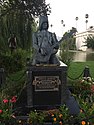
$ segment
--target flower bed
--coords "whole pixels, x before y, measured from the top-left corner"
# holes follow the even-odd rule
[[[78,82],[80,83],[76,83],[73,85],[74,91],[73,96],[76,98],[79,103],[80,108],[80,112],[77,116],[71,115],[70,116],[69,111],[65,104],[61,106],[57,109],[57,108],[49,110],[33,110],[29,112],[30,113],[25,115],[27,116],[16,116],[14,111],[13,107],[17,99],[16,100],[16,96],[11,97],[11,98],[7,96],[6,98],[4,95],[0,98],[0,125],[76,125],[93,125],[94,123],[94,84],[93,79],[89,78],[83,78],[83,79]]]
[[[16,101],[16,96],[14,96],[10,99],[4,98],[3,100],[1,97],[0,104],[0,125],[6,125],[10,124],[10,125],[15,123],[15,117],[13,111],[13,106]]]

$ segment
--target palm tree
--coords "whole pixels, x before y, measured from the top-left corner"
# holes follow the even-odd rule
[[[86,25],[86,29],[87,31],[87,26],[88,20],[85,21]]]
[[[90,17],[89,16],[88,14],[85,14],[85,17],[86,19]]]
[[[63,22],[65,21],[61,20],[61,24],[65,23]]]
[[[61,25],[62,23],[63,27],[65,27],[64,20],[61,20]]]
[[[65,27],[65,24],[63,24],[63,27]]]
[[[50,25],[52,31],[53,24]]]
[[[77,22],[79,18],[77,17],[75,18],[76,22],[76,30],[77,28]]]
[[[86,25],[86,29],[87,31],[87,26],[89,15],[87,14],[85,14],[86,22],[85,20]]]

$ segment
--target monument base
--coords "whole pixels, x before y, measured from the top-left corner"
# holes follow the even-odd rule
[[[69,93],[67,87],[67,66],[65,64],[61,66],[48,65],[50,66],[46,65],[40,66],[42,65],[36,66],[30,66],[28,69],[28,82],[29,82],[27,86],[27,103],[28,107],[34,107],[38,108],[38,107],[40,108],[47,107],[47,108],[52,107],[59,106],[65,103],[63,102],[69,97]]]
[[[73,96],[71,96],[71,94],[67,86],[67,67],[66,65],[62,63],[64,65],[59,66],[55,66],[51,65],[47,66],[48,65],[36,66],[29,66],[27,70],[27,83],[26,87],[22,92],[20,96],[16,106],[17,106],[19,111],[17,111],[22,113],[20,114],[24,114],[24,115],[28,113],[32,110],[46,110],[53,109],[59,107],[64,104],[68,107],[70,115],[77,115],[80,111],[80,110],[79,106],[77,102]]]

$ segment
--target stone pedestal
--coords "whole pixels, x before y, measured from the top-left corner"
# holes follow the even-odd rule
[[[27,92],[27,106],[30,107],[41,108],[46,107],[50,108],[48,107],[53,107],[62,105],[67,99],[68,97],[69,99],[69,92],[67,88],[67,66],[64,64],[60,66],[55,66],[51,65],[47,66],[48,65],[40,66],[30,66],[28,69],[28,75]]]
[[[21,113],[21,115],[25,115],[29,113],[30,111],[34,109],[39,110],[47,110],[60,107],[61,105],[65,104],[68,109],[69,109],[69,113],[72,115],[78,115],[80,111],[79,105],[78,104],[74,97],[71,94],[67,86],[67,66],[64,64],[60,66],[48,65],[50,66],[45,65],[41,66],[28,66],[27,73],[27,84],[26,86],[21,93],[18,100],[15,105],[17,114]]]

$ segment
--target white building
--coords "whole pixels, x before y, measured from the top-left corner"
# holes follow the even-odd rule
[[[87,47],[83,45],[85,45],[85,42],[88,36],[93,35],[94,37],[94,27],[90,27],[90,28],[85,31],[86,32],[77,33],[75,37],[76,37],[76,44],[77,50],[79,50],[86,51]]]

